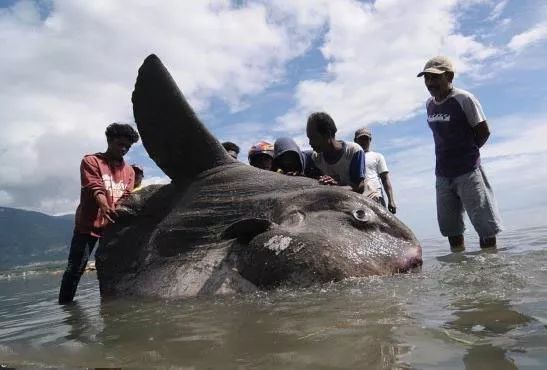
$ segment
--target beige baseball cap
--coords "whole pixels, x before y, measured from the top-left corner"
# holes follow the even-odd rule
[[[364,127],[359,129],[355,132],[354,141],[358,139],[358,138],[362,136],[366,136],[370,138],[372,138],[371,130],[367,127]]]
[[[444,56],[436,56],[427,61],[424,67],[423,71],[418,74],[417,77],[421,77],[426,73],[441,74],[447,72],[454,72],[454,70],[451,60]]]

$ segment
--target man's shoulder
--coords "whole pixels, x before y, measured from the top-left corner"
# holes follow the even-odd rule
[[[474,96],[472,93],[464,89],[459,88],[455,87],[453,87],[451,94],[453,96],[457,96],[461,95],[468,96]]]
[[[381,153],[373,151],[369,151],[365,153],[365,157],[376,160],[378,160],[384,157]]]
[[[96,153],[92,154],[85,154],[82,159],[82,163],[87,163],[88,165],[99,166],[105,169],[110,168],[109,162],[107,158],[103,153]],[[115,167],[122,170],[129,170],[133,171],[132,167],[126,162],[123,159],[120,164]]]
[[[364,152],[360,145],[357,144],[352,142],[345,142],[345,152],[344,157],[349,161],[353,161],[357,154],[360,153],[361,155],[362,160],[364,161]]]
[[[345,149],[346,153],[352,156],[357,152],[362,151],[362,150],[361,146],[353,142],[345,141],[344,140],[345,145]]]
[[[82,162],[92,163],[103,162],[104,160],[104,159],[101,153],[94,153],[92,154],[85,154],[82,159]]]
[[[455,99],[459,102],[461,102],[464,100],[468,99],[477,100],[477,98],[470,92],[466,90],[458,88],[453,88],[453,90],[450,97]]]
[[[434,105],[441,105],[453,99],[454,99],[460,102],[461,101],[470,98],[476,101],[476,97],[470,92],[466,90],[459,88],[453,87],[449,94],[446,98],[441,101],[437,102],[434,97],[429,97],[426,102],[426,107],[427,107],[433,104]]]

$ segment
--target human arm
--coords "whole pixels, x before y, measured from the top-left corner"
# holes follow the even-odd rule
[[[462,107],[466,116],[470,126],[472,127],[474,138],[476,145],[480,148],[485,144],[488,139],[490,135],[490,131],[481,105],[477,98],[470,94],[464,98],[462,102]]]
[[[95,198],[104,218],[110,222],[115,224],[114,218],[117,217],[117,212],[115,208],[115,207],[109,205],[108,201],[105,194],[101,193],[99,193]]]
[[[323,175],[318,178],[319,183],[323,185],[328,185],[339,186],[342,188],[353,191],[356,191],[354,187],[352,186],[344,186],[339,184],[339,182],[330,176],[326,175]]]
[[[350,174],[350,179],[352,186],[352,190],[360,194],[363,194],[365,187],[365,155],[364,151],[360,149],[354,154],[349,168]]]
[[[113,218],[117,215],[114,207],[109,204],[107,197],[107,192],[105,186],[97,160],[94,156],[85,156],[80,165],[81,187],[89,192],[99,208],[104,218],[113,223]]]
[[[365,183],[364,179],[365,178],[361,179],[359,183],[354,186],[352,186],[352,190],[355,192],[360,193],[358,194],[363,194],[365,189]]]
[[[394,214],[396,213],[396,206],[389,174],[389,172],[384,156],[380,153],[376,153],[377,158],[376,165],[376,171],[381,181],[387,197],[388,202],[387,206],[388,210]]]
[[[304,172],[304,176],[315,179],[318,179],[323,176],[323,174],[321,170],[315,166],[313,162],[312,161],[308,161],[309,164],[306,165],[306,168]]]
[[[486,121],[482,121],[475,126],[473,127],[473,131],[476,145],[480,148],[485,144],[488,139],[490,135],[490,131],[488,125]]]
[[[323,185],[335,185],[335,186],[339,185],[338,181],[333,178],[332,177],[327,175],[323,175],[318,178],[319,183]]]
[[[117,200],[115,200],[115,205],[117,206],[120,202],[122,200],[130,196],[132,192],[136,189],[135,183],[136,179],[136,174],[132,166],[127,166],[124,170],[124,181],[126,185],[123,195]],[[142,186],[142,178],[141,181],[141,185],[139,186]]]
[[[387,196],[388,200],[388,209],[391,213],[395,214],[396,212],[396,206],[389,174],[387,171],[386,172],[380,173],[379,176],[381,180],[382,184]]]
[[[305,176],[309,178],[318,179],[322,176],[323,176],[323,172],[315,165],[315,162],[313,158],[313,151],[303,151],[302,153],[305,159],[304,177]]]

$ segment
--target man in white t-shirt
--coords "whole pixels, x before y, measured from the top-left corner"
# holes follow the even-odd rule
[[[358,145],[354,143],[337,140],[335,136],[337,129],[333,119],[327,113],[321,112],[316,112],[309,116],[306,130],[310,145],[314,151],[312,154],[312,159],[316,167],[323,172],[324,176],[319,177],[319,183],[326,185],[350,186],[353,191],[363,194],[365,191],[365,185],[364,152]]]
[[[355,132],[354,142],[360,145],[365,153],[365,180],[370,188],[375,190],[374,198],[385,207],[386,203],[382,191],[382,185],[387,196],[387,207],[389,211],[395,214],[396,212],[396,206],[388,170],[384,157],[382,154],[376,152],[370,151],[370,147],[372,139],[371,129],[364,127]]]

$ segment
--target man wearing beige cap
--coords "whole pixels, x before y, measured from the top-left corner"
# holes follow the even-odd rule
[[[439,56],[429,60],[417,77],[424,76],[424,82],[431,96],[426,103],[428,123],[432,131],[435,144],[436,164],[436,185],[437,215],[441,233],[448,238],[452,251],[461,251],[465,249],[463,233],[464,228],[463,214],[466,210],[470,220],[479,236],[481,248],[496,247],[496,236],[502,229],[501,220],[493,192],[480,161],[480,148],[485,144],[490,134],[489,128],[480,103],[471,93],[453,87],[454,69],[450,59]]]
[[[375,152],[370,150],[370,147],[372,139],[372,134],[370,128],[364,127],[359,129],[355,132],[354,141],[355,143],[359,144],[365,153],[365,181],[369,184],[370,188],[374,190],[375,194],[374,198],[385,207],[386,203],[382,191],[382,185],[384,189],[388,200],[387,205],[388,210],[393,213],[396,213],[396,206],[391,184],[388,169],[384,157],[381,153]]]

